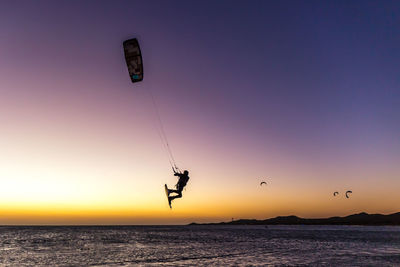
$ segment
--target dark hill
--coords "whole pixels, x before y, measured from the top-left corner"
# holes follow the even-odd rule
[[[280,216],[273,218],[264,220],[246,219],[242,219],[234,221],[229,222],[213,223],[209,223],[206,225],[400,225],[400,212],[387,215],[377,214],[369,214],[362,212],[363,213],[355,214],[343,217],[336,217],[324,218],[310,219],[302,218],[295,216]],[[191,225],[196,225],[196,223],[192,223]]]

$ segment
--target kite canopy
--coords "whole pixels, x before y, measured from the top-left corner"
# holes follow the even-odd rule
[[[127,64],[128,70],[131,80],[133,83],[142,81],[143,79],[143,64],[141,52],[139,45],[139,44],[136,38],[135,38],[124,41],[123,43],[125,58]]]
[[[350,190],[349,189],[346,193],[346,198],[349,198],[349,195],[348,194],[353,192]]]
[[[264,181],[263,180],[260,184],[261,187],[264,183],[266,185],[268,184]]]
[[[338,195],[340,193],[336,191],[336,192],[333,193],[334,196]]]

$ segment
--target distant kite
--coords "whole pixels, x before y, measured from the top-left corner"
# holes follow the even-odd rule
[[[264,185],[263,184],[267,185],[268,184],[264,181],[260,183],[260,186]]]
[[[352,192],[353,191],[349,190],[347,191],[346,192],[346,198],[349,198],[349,195],[347,194],[352,193]]]
[[[335,196],[339,194],[339,192],[335,191],[333,194],[333,196]]]

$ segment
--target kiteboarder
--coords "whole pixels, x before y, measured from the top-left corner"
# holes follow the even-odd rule
[[[186,185],[189,179],[188,173],[189,175],[189,173],[186,169],[183,173],[174,171],[174,176],[178,176],[179,178],[179,179],[176,185],[175,184],[176,190],[172,189],[169,189],[166,187],[168,193],[168,199],[169,205],[171,208],[171,201],[177,198],[181,198],[182,196],[182,191],[183,189]],[[171,193],[175,193],[177,194],[173,196],[169,196]]]
[[[175,161],[170,148],[167,137],[163,129],[164,129],[160,114],[159,113],[157,105],[152,93],[149,91],[155,110],[155,114],[157,115],[159,132],[159,136],[168,154],[169,162],[174,172],[174,175],[179,177],[178,183],[176,185],[176,190],[172,189],[168,189],[167,185],[165,183],[165,192],[168,199],[169,205],[171,209],[171,201],[176,198],[181,198],[183,189],[186,185],[189,179],[188,172],[186,169],[182,174],[176,166]],[[128,72],[132,82],[133,83],[141,82],[143,79],[143,63],[142,56],[138,41],[136,38],[135,38],[124,41],[123,44],[125,59],[128,68]],[[177,195],[170,196],[171,193],[175,193]]]

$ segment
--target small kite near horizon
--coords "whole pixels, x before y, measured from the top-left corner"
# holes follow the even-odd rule
[[[339,192],[335,191],[333,194],[333,196],[335,196],[339,194]]]
[[[346,198],[349,198],[349,195],[347,194],[352,193],[352,192],[353,191],[349,190],[347,191],[346,192]]]
[[[266,185],[268,184],[264,181],[263,180],[260,184],[261,187],[264,183]]]

